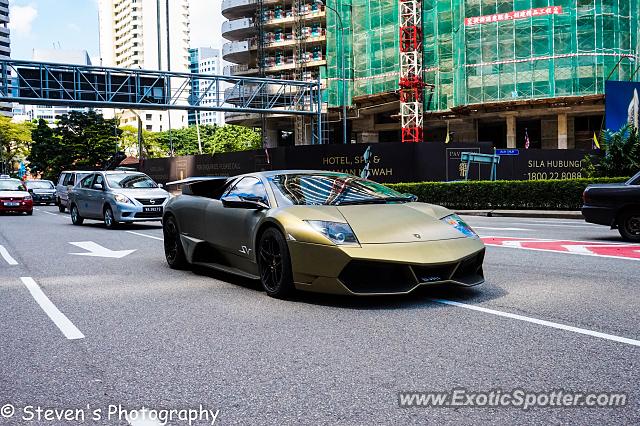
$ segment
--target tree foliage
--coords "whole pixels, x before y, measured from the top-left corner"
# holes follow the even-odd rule
[[[582,171],[584,176],[589,177],[603,177],[632,176],[640,170],[640,144],[639,131],[628,124],[617,132],[605,131],[601,137],[603,154],[601,157],[589,156],[585,159],[585,164]]]
[[[0,116],[0,170],[4,172],[12,170],[12,166],[16,163],[25,159],[28,154],[31,142],[31,131],[35,126],[31,122],[17,123],[13,123],[9,117]]]
[[[253,129],[242,126],[230,125],[221,126],[205,125],[200,125],[200,136],[203,154],[213,154],[223,152],[229,152],[260,148],[261,134]],[[170,153],[172,146],[174,155],[195,155],[199,154],[197,127],[194,126],[184,128],[156,133],[155,135],[160,146],[164,152]]]
[[[32,133],[33,144],[28,158],[32,173],[41,173],[48,178],[55,178],[64,169],[99,168],[105,165],[117,150],[120,137],[122,130],[117,127],[118,119],[106,119],[95,111],[79,112],[74,112],[61,116],[55,128],[51,129],[44,120],[40,120]]]
[[[138,129],[134,126],[129,125],[120,127],[122,131],[121,138],[119,144],[119,150],[124,152],[128,156],[138,156],[139,147],[138,146]],[[168,156],[168,153],[158,139],[157,133],[148,131],[143,129],[142,133],[143,147],[143,155],[148,158],[156,158]]]

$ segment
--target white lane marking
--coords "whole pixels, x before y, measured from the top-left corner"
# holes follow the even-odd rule
[[[47,211],[43,211],[43,213],[55,216],[60,216],[59,214],[53,213]]]
[[[153,236],[145,234],[132,231],[126,231],[126,232],[131,234],[149,238],[157,240],[164,241],[163,238]]]
[[[515,222],[511,222],[510,225],[533,226],[548,226],[553,227],[576,228],[586,228],[601,227],[603,226],[584,224],[565,224],[545,223],[541,222],[537,223]]]
[[[22,281],[38,304],[65,336],[69,340],[81,339],[85,337],[81,331],[52,303],[32,277],[21,277]]]
[[[68,243],[83,249],[87,250],[87,252],[81,253],[69,253],[73,255],[84,256],[98,257],[111,258],[122,258],[136,251],[135,249],[131,250],[112,250],[102,246],[92,241],[84,241],[80,242],[70,242]]]
[[[18,265],[18,262],[12,257],[4,246],[0,245],[0,254],[9,265]]]
[[[458,302],[442,299],[430,299],[433,301],[441,304],[454,306],[467,309],[490,314],[535,324],[576,333],[635,346],[640,346],[640,341],[632,339],[580,328],[567,325],[511,313],[494,310],[474,305],[470,305]]]
[[[473,229],[487,230],[496,231],[532,231],[531,229],[517,228],[508,228],[490,227],[476,226],[472,226]]]

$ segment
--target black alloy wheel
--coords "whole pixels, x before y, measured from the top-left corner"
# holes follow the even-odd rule
[[[180,238],[179,231],[175,220],[176,219],[170,216],[163,221],[163,227],[164,245],[165,257],[169,266],[173,269],[177,269],[179,270],[187,268],[188,264]]]
[[[636,210],[631,211],[623,212],[618,222],[618,227],[620,235],[626,240],[633,242],[640,242],[640,211]]]
[[[290,258],[287,245],[283,235],[277,230],[273,228],[269,228],[261,236],[258,253],[258,261],[260,276],[260,280],[267,294],[272,297],[283,298],[291,294],[294,289]]]

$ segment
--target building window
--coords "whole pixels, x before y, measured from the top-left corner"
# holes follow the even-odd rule
[[[146,125],[146,130],[148,131],[152,131],[152,125]]]
[[[152,120],[152,114],[146,114],[146,120],[148,121]]]

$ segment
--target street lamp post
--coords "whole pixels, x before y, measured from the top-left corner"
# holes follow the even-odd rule
[[[344,28],[340,13],[334,8],[325,4],[322,0],[316,0],[315,4],[322,6],[334,12],[338,20],[341,35],[340,52],[341,75],[342,93],[342,116],[343,138],[343,143],[348,143],[347,138],[347,90],[345,68],[344,41]],[[338,41],[336,37],[336,45]]]

